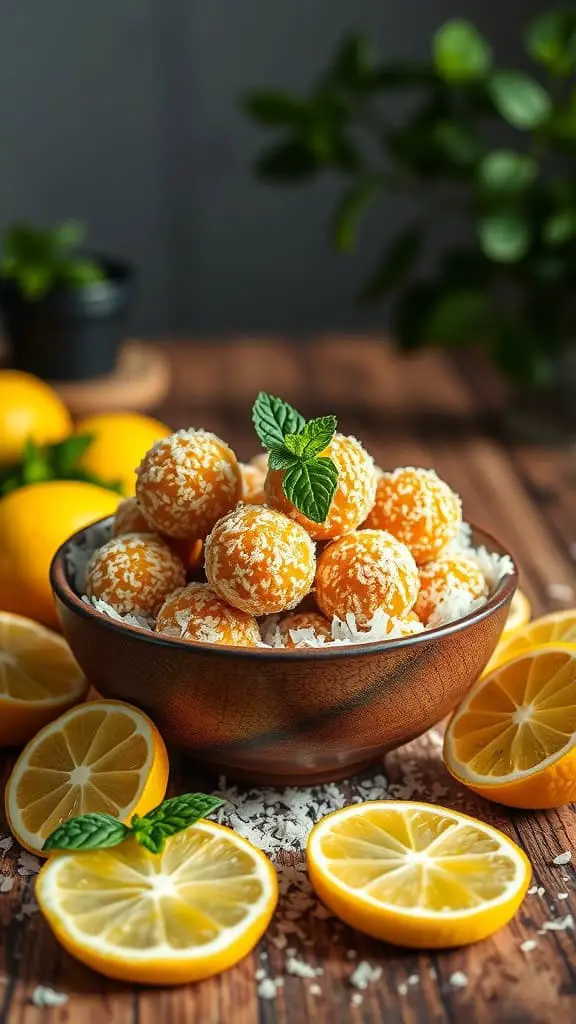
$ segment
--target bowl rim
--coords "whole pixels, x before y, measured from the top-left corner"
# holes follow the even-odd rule
[[[461,632],[469,626],[483,621],[512,599],[518,584],[518,572],[514,558],[491,534],[473,524],[469,524],[472,532],[489,551],[510,557],[514,566],[513,572],[502,577],[493,593],[484,604],[465,616],[443,625],[401,638],[332,647],[295,648],[291,649],[260,647],[256,648],[238,647],[202,642],[189,642],[155,633],[141,627],[118,621],[97,610],[77,595],[68,581],[65,565],[66,547],[96,525],[103,526],[112,521],[113,516],[106,516],[91,523],[70,535],[58,548],[52,559],[49,572],[51,586],[54,594],[68,609],[83,618],[95,621],[107,629],[143,640],[156,646],[182,650],[192,654],[199,653],[259,660],[305,660],[310,661],[384,653],[409,647],[415,647]]]

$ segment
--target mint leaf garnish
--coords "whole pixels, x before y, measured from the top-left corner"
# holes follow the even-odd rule
[[[331,458],[313,458],[304,460],[299,460],[297,464],[286,470],[283,480],[283,491],[288,500],[311,521],[321,524],[325,522],[338,482],[338,470]]]
[[[306,422],[303,416],[289,404],[278,398],[260,391],[253,406],[252,417],[256,432],[263,445],[268,449],[278,446],[283,448],[286,435],[300,433]]]
[[[260,392],[253,406],[252,415],[258,437],[269,452],[269,469],[284,472],[282,485],[285,496],[304,516],[317,523],[325,522],[338,482],[338,468],[329,457],[321,457],[333,438],[337,427],[337,418],[332,414],[306,421],[297,410],[279,398]]]
[[[63,823],[47,838],[43,846],[44,851],[68,850],[72,851],[101,849],[113,847],[124,841],[130,835],[131,830],[116,818],[104,813],[88,813],[83,815],[74,817]]]
[[[225,802],[220,798],[200,793],[191,793],[168,799],[143,817],[134,816],[129,827],[106,813],[90,813],[72,818],[62,824],[46,839],[43,848],[45,852],[105,849],[118,845],[131,836],[141,845],[153,853],[158,854],[164,850],[166,839],[186,829],[221,806]]]

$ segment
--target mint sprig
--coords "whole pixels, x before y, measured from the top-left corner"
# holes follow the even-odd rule
[[[300,512],[313,522],[320,523],[325,522],[338,482],[338,469],[332,459],[322,455],[333,438],[337,427],[336,416],[329,415],[306,421],[300,413],[280,398],[261,392],[254,403],[252,416],[257,435],[269,453],[269,465],[272,470],[284,471],[282,485],[285,496]]]
[[[115,847],[131,836],[141,845],[154,854],[162,854],[167,839],[193,825],[201,818],[207,817],[225,802],[217,797],[200,793],[189,793],[169,799],[142,817],[134,815],[129,826],[108,814],[95,812],[74,817],[63,823],[46,839],[43,848],[44,852],[94,850]]]

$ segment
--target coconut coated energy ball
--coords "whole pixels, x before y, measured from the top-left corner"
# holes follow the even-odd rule
[[[367,529],[379,529],[388,531],[409,547],[417,563],[422,564],[436,557],[448,543],[455,538],[462,521],[461,502],[458,496],[433,470],[409,467],[382,473],[378,478],[374,505],[364,524]]]
[[[286,616],[279,624],[279,631],[283,644],[287,648],[296,648],[303,645],[291,635],[293,631],[304,630],[312,630],[317,639],[323,638],[327,642],[332,641],[331,623],[325,616],[318,612],[310,611],[302,611],[300,612],[293,612]]]
[[[415,607],[415,610],[423,622],[427,623],[435,609],[452,596],[464,593],[472,599],[477,598],[486,593],[487,589],[485,578],[477,564],[469,558],[460,557],[448,557],[429,562],[420,568],[420,589]]]
[[[136,497],[130,497],[121,501],[116,511],[112,529],[113,535],[118,536],[129,533],[155,533],[154,529],[147,521],[143,515],[137,501]]]
[[[260,643],[260,632],[256,620],[252,615],[232,607],[221,599],[207,584],[192,583],[170,595],[165,601],[160,610],[156,621],[156,631],[176,639],[206,643],[213,643],[233,646],[254,647]]]
[[[377,478],[373,460],[355,438],[336,434],[322,455],[332,459],[339,471],[338,482],[325,522],[321,524],[312,522],[289,502],[282,489],[284,470],[269,470],[266,480],[265,491],[268,504],[302,525],[314,540],[332,539],[348,533],[357,528],[364,520],[374,504]]]
[[[185,583],[185,571],[182,562],[164,541],[151,534],[134,533],[112,538],[93,554],[87,566],[86,592],[89,597],[102,600],[121,615],[131,613],[146,616],[154,616],[168,594]]]
[[[205,569],[209,584],[224,601],[255,616],[271,614],[293,609],[312,587],[316,567],[314,545],[306,531],[298,524],[272,509],[254,505],[240,505],[216,524],[205,543]]]
[[[352,533],[327,546],[319,557],[316,578],[316,599],[323,613],[330,618],[335,615],[342,620],[350,612],[354,614],[357,625],[368,625],[379,608],[394,618],[405,618],[414,606],[419,590],[418,569],[409,548],[387,532],[367,529]]]
[[[145,517],[160,532],[170,537],[182,539],[203,539],[219,519],[235,506],[242,494],[242,485],[240,467],[235,455],[226,443],[211,432],[189,429],[179,431],[160,441],[146,454],[137,472],[136,494]]]
[[[263,504],[265,500],[264,488],[265,480],[265,473],[255,465],[241,463],[240,466],[242,481],[242,499],[245,503],[252,504]]]

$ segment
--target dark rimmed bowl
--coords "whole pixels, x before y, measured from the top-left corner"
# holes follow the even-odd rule
[[[176,744],[205,767],[233,778],[271,784],[306,784],[341,779],[378,760],[384,753],[413,739],[441,720],[458,702],[484,669],[500,637],[517,583],[516,573],[503,578],[486,604],[460,620],[409,638],[327,649],[281,650],[248,649],[185,643],[115,621],[80,600],[67,577],[65,554],[68,543],[81,541],[86,531],[79,531],[58,549],[51,565],[51,581],[63,632],[86,676],[103,696],[125,700],[142,708],[154,719],[167,742]],[[474,528],[473,541],[498,554],[508,554],[489,534]]]

